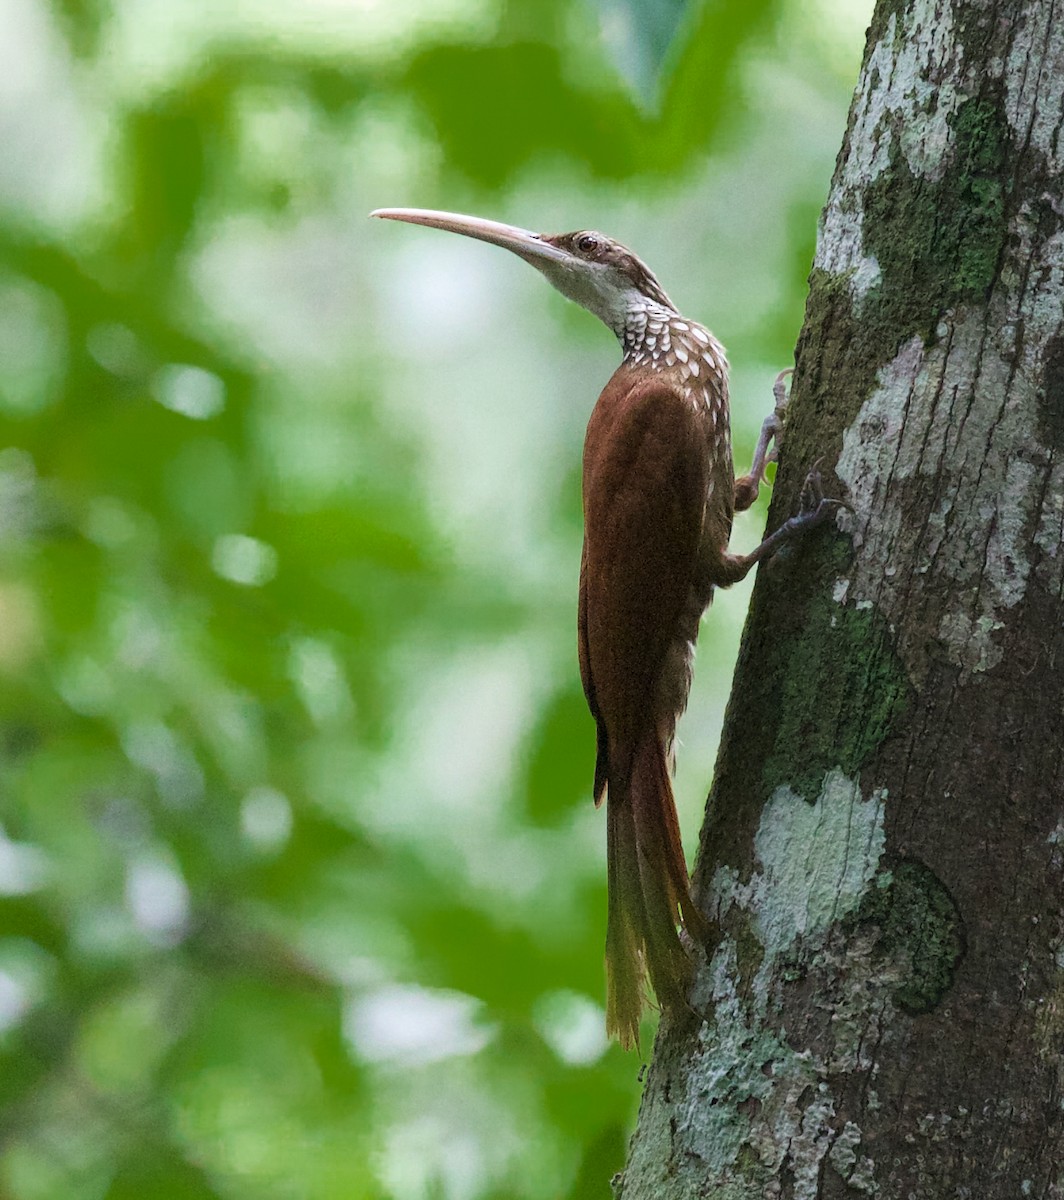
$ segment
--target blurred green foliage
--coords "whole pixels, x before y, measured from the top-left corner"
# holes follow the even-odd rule
[[[638,1104],[637,1059],[606,1047],[602,1029],[603,833],[588,798],[593,746],[572,651],[580,428],[610,365],[609,336],[491,256],[364,220],[378,203],[462,208],[551,228],[594,222],[637,244],[665,278],[679,281],[750,366],[753,393],[787,358],[859,43],[837,62],[797,0],[703,5],[505,0],[211,7],[188,0],[9,0],[0,11],[0,132],[0,605],[0,1196],[14,1200],[154,1198],[605,1198]],[[703,640],[702,663],[723,660],[689,736],[688,814],[698,814],[741,610],[724,606]],[[741,455],[763,412],[760,399],[736,419]]]

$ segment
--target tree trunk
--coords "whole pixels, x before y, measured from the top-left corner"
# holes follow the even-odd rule
[[[1063,599],[1064,445],[1064,25],[1054,0],[880,0],[822,227],[797,363],[795,396],[771,525],[793,512],[804,469],[821,454],[828,490],[849,498],[855,511],[762,570],[754,595],[703,836],[697,881],[704,907],[719,916],[721,939],[701,971],[692,1002],[708,1019],[662,1023],[627,1169],[614,1185],[622,1200],[854,1197],[990,1200],[1064,1196],[1064,603]]]

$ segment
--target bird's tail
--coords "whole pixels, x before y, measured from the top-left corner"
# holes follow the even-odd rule
[[[645,737],[635,751],[627,780],[610,777],[607,797],[608,862],[607,987],[607,1029],[627,1049],[637,1044],[647,972],[661,1007],[674,1009],[685,1004],[693,964],[677,933],[681,924],[698,942],[705,942],[707,923],[692,899],[664,746],[654,735]]]

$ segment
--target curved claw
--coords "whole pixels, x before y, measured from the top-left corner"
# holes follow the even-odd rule
[[[819,469],[819,458],[807,473],[801,489],[799,501],[801,513],[805,513],[817,507],[823,499],[822,479]]]
[[[776,414],[781,418],[789,402],[789,390],[785,381],[794,374],[794,368],[786,368],[778,373],[772,388]]]
[[[799,517],[807,527],[822,523],[832,512],[843,509],[853,513],[854,509],[848,502],[834,497],[825,497],[823,493],[822,480],[819,467],[824,458],[820,457],[813,465],[807,474],[801,491]]]
[[[822,523],[839,510],[843,509],[852,513],[854,508],[846,502],[835,498],[822,497],[815,508],[809,513],[807,525],[814,527]]]

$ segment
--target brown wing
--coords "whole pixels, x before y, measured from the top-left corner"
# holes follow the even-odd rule
[[[608,740],[605,725],[598,708],[592,676],[588,644],[586,592],[586,547],[581,560],[578,608],[578,650],[581,680],[589,709],[596,722],[597,743],[593,795],[596,807],[600,805],[603,799],[608,778]]]
[[[600,727],[600,774],[605,740],[608,744],[609,772],[626,772],[638,738],[660,716],[654,710],[657,686],[672,637],[676,634],[692,583],[704,516],[708,481],[705,431],[699,415],[680,390],[661,380],[632,378],[633,372],[618,370],[601,395],[589,422],[584,453],[585,536],[580,599],[581,669],[588,701]]]

